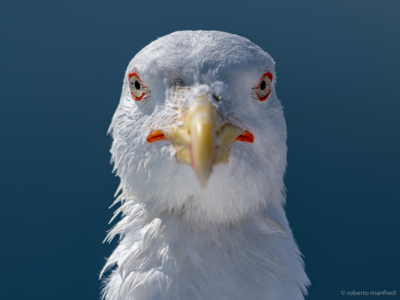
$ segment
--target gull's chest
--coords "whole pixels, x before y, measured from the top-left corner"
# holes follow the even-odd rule
[[[292,238],[277,232],[268,232],[267,228],[257,231],[253,228],[204,233],[200,234],[182,230],[177,228],[165,228],[159,232],[153,231],[143,232],[132,230],[119,245],[121,249],[120,256],[114,276],[115,283],[110,285],[110,289],[115,289],[116,299],[222,299],[282,299],[275,297],[278,293],[282,294],[282,286],[287,286],[289,292],[296,285],[288,263],[296,260],[296,254],[288,249],[293,242]],[[289,297],[284,299],[293,299]]]

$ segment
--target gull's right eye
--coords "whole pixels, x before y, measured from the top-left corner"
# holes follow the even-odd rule
[[[145,95],[144,88],[144,87],[137,73],[133,72],[128,75],[129,81],[130,89],[132,96],[136,101],[140,101],[143,97]]]

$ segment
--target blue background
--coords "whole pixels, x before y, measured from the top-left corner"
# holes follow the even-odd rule
[[[288,190],[287,215],[301,250],[305,256],[306,270],[312,282],[308,299],[344,299],[340,291],[400,290],[399,181],[400,177],[399,132],[400,2],[395,0],[265,1],[55,1],[1,1],[0,6],[0,27],[1,37],[0,56],[1,194],[0,223],[2,231],[0,253],[1,299],[98,299],[100,290],[99,271],[117,243],[102,244],[113,211],[108,209],[119,181],[111,172],[109,148],[112,141],[106,132],[119,99],[125,68],[132,57],[142,48],[155,39],[177,30],[196,29],[225,31],[247,37],[272,55],[277,63],[277,93],[284,106],[288,129],[288,166],[285,182]]]

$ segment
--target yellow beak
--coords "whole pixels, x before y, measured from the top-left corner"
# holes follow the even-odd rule
[[[147,139],[148,142],[153,142],[162,139],[168,139],[174,146],[178,160],[183,163],[190,165],[194,171],[197,178],[204,189],[206,186],[214,165],[223,164],[228,163],[228,149],[231,144],[238,140],[252,143],[254,138],[252,134],[246,130],[245,132],[231,124],[226,124],[222,126],[216,110],[207,95],[201,95],[195,98],[189,110],[182,110],[182,116],[185,120],[184,125],[172,124],[163,128],[162,131],[156,130],[150,133]]]
[[[211,173],[216,154],[217,142],[216,144],[217,134],[221,129],[219,118],[216,110],[207,97],[202,95],[196,98],[189,110],[185,124],[185,127],[190,137],[189,150],[190,148],[190,159],[191,165],[202,187],[206,186],[209,177]]]

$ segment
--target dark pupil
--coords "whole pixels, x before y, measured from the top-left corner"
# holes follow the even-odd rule
[[[263,90],[266,88],[266,82],[263,80],[260,86],[260,89]]]
[[[134,84],[136,89],[140,90],[138,89],[140,89],[140,84],[137,79]]]

